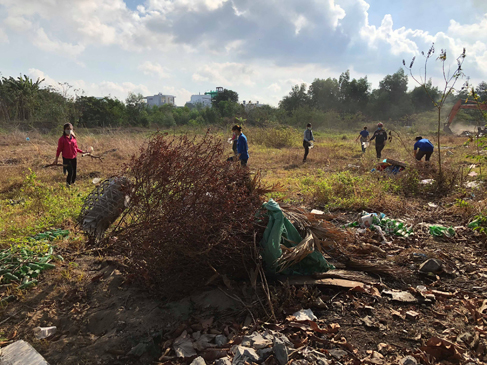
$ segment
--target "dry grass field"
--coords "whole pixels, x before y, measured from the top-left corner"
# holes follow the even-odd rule
[[[356,293],[325,290],[320,294],[329,308],[321,313],[323,320],[338,322],[342,327],[341,333],[357,349],[356,358],[366,358],[368,350],[376,350],[379,343],[390,341],[394,346],[384,363],[397,363],[399,357],[410,354],[427,339],[441,334],[446,323],[437,328],[434,323],[451,321],[454,334],[472,330],[480,321],[472,322],[465,306],[465,295],[472,300],[480,300],[482,294],[477,287],[479,277],[471,275],[487,270],[481,260],[485,255],[485,236],[466,229],[467,224],[477,215],[485,213],[485,189],[466,187],[467,182],[483,182],[483,168],[467,155],[475,155],[474,143],[463,137],[443,136],[441,153],[445,178],[441,186],[437,185],[439,152],[435,149],[430,166],[413,159],[414,134],[395,133],[382,152],[382,157],[407,163],[408,167],[396,175],[372,171],[378,164],[373,143],[363,155],[354,133],[315,132],[315,146],[310,152],[307,162],[303,164],[302,132],[290,128],[244,129],[249,142],[249,168],[252,173],[260,173],[265,184],[276,189],[266,197],[290,205],[309,209],[320,209],[335,216],[334,223],[340,227],[354,220],[361,211],[382,212],[395,219],[403,219],[416,228],[428,223],[461,228],[462,234],[450,239],[437,240],[422,234],[409,241],[394,239],[392,246],[382,248],[387,260],[410,273],[399,281],[387,281],[388,286],[399,288],[413,287],[426,281],[437,289],[463,294],[452,298],[449,305],[444,297],[432,309],[415,307],[425,319],[417,323],[399,325],[390,313],[391,304]],[[137,341],[155,328],[164,328],[163,333],[173,334],[171,326],[179,326],[167,311],[161,309],[164,303],[143,288],[131,285],[130,275],[124,274],[124,259],[107,256],[86,244],[86,239],[74,224],[84,199],[94,188],[93,178],[104,179],[124,172],[124,167],[156,131],[142,130],[76,130],[80,149],[94,148],[94,155],[113,150],[101,160],[78,156],[78,179],[74,186],[67,189],[61,167],[43,167],[54,161],[58,136],[14,131],[0,135],[0,249],[18,245],[36,245],[27,238],[55,227],[70,230],[69,238],[55,242],[57,252],[65,258],[56,268],[42,275],[39,285],[27,291],[0,285],[0,299],[15,295],[16,301],[1,306],[0,341],[7,343],[15,339],[26,339],[53,364],[119,364],[178,363],[172,360],[157,362],[151,354],[138,357],[127,354]],[[459,274],[440,278],[419,279],[413,268],[412,254],[449,258]],[[363,327],[354,325],[365,309],[361,305],[375,306],[377,318],[382,316],[388,332],[369,332],[363,337]],[[36,325],[57,325],[60,334],[49,340],[36,340],[31,332]],[[231,147],[225,142],[231,133],[220,128],[209,131],[220,137],[226,148],[225,159],[232,154]],[[310,288],[292,292],[297,302],[314,298],[316,292]],[[394,310],[404,312],[414,306],[394,305]],[[166,138],[175,138],[184,131],[171,130]],[[206,131],[188,131],[199,139]],[[158,357],[166,347],[158,342]],[[291,299],[277,296],[274,300],[287,302]],[[460,311],[467,320],[459,320]],[[409,331],[405,338],[401,327]],[[470,272],[465,265],[475,265]],[[422,183],[426,179],[433,179],[432,183]],[[427,136],[434,144],[435,136]],[[341,302],[339,312],[335,301]]]

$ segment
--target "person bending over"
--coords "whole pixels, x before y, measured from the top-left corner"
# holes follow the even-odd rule
[[[415,158],[419,161],[425,156],[425,161],[430,161],[430,158],[434,150],[434,145],[427,139],[420,136],[419,136],[415,138],[416,143],[414,145],[414,154]]]

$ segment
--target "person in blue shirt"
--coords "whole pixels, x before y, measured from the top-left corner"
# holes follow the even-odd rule
[[[243,134],[241,126],[237,126],[236,130],[238,135],[237,142],[237,151],[238,157],[241,163],[241,166],[247,166],[247,163],[249,158],[247,137]]]
[[[416,159],[417,160],[421,160],[424,155],[426,161],[430,161],[430,158],[434,150],[434,147],[432,143],[427,139],[420,136],[416,137],[416,142],[414,145],[414,155]]]
[[[367,130],[367,126],[364,126],[363,130],[359,133],[359,135],[356,140],[360,139],[362,150],[363,153],[365,153],[366,149],[366,144],[368,141],[369,137],[369,133]]]
[[[313,135],[311,122],[307,124],[307,128],[304,132],[303,142],[303,146],[305,150],[303,161],[303,163],[305,163],[308,155],[309,153],[309,149],[312,144],[312,141],[314,141],[314,137]]]

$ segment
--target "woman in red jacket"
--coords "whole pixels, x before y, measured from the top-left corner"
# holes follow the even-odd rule
[[[58,146],[55,159],[54,164],[57,164],[59,156],[62,152],[63,165],[66,169],[68,173],[67,176],[66,183],[68,187],[75,182],[76,178],[77,161],[76,157],[78,152],[81,153],[85,153],[79,149],[77,144],[76,137],[74,133],[72,124],[67,122],[64,126],[64,131],[63,136],[60,137],[58,141]]]

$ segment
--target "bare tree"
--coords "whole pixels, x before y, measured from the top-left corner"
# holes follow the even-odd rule
[[[452,94],[455,89],[455,85],[459,79],[464,77],[462,66],[466,56],[466,51],[464,47],[462,52],[456,59],[456,67],[452,73],[449,65],[447,70],[447,67],[446,63],[447,59],[447,53],[446,49],[441,49],[440,55],[436,58],[441,62],[442,74],[444,82],[444,88],[439,88],[440,92],[438,101],[431,93],[427,85],[427,70],[428,62],[435,52],[434,42],[427,53],[421,52],[422,56],[425,58],[424,65],[424,76],[420,73],[418,77],[413,74],[412,68],[416,58],[414,56],[408,68],[404,60],[403,61],[403,65],[409,72],[413,80],[420,85],[424,89],[431,100],[437,111],[438,118],[437,123],[437,139],[438,151],[439,173],[439,183],[443,180],[441,155],[440,151],[441,147],[440,137],[441,127],[441,112],[447,98]],[[467,87],[467,83],[465,83],[462,88],[463,89]]]

